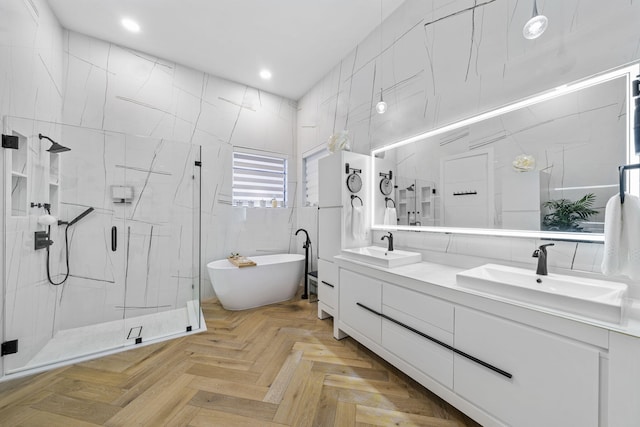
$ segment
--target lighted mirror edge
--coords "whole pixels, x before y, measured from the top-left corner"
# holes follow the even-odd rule
[[[477,235],[500,237],[529,238],[558,241],[567,241],[574,242],[578,241],[586,243],[604,243],[604,235],[593,233],[568,233],[548,231],[529,231],[502,229],[461,228],[457,227],[405,226],[389,226],[373,225],[371,230],[387,231],[430,232],[444,234]]]
[[[631,82],[640,72],[640,64],[634,62],[632,65],[626,64],[590,77],[572,82],[510,104],[469,117],[371,150],[371,170],[375,171],[376,154],[465,126],[541,102],[620,77],[626,77],[628,93],[631,93]],[[604,233],[567,233],[548,231],[528,231],[501,229],[477,229],[450,227],[410,226],[383,226],[373,224],[375,217],[375,207],[372,203],[370,209],[372,221],[372,230],[396,231],[417,231],[450,234],[495,236],[502,237],[529,238],[590,243],[604,243]],[[630,96],[627,103],[626,127],[627,145],[627,163],[637,162],[640,157],[634,153],[630,139],[634,104]],[[640,190],[630,178],[629,193],[639,196]],[[375,194],[376,188],[375,180],[371,179],[370,188],[371,194]]]

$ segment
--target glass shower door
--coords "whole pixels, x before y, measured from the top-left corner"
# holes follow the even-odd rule
[[[194,241],[199,241],[199,172],[200,146],[146,137],[126,136],[126,164],[125,168],[127,188],[120,190],[133,196],[131,202],[124,205],[125,225],[124,238],[126,243],[125,312],[128,335],[147,341],[200,328],[199,282],[199,246],[194,245]]]

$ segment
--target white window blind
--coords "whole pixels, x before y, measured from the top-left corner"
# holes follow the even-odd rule
[[[286,158],[242,152],[233,152],[233,183],[232,188],[234,205],[238,202],[246,203],[252,200],[257,207],[261,200],[268,202],[275,198],[279,204],[286,199]],[[267,206],[271,206],[269,202]]]
[[[324,157],[328,156],[331,153],[325,148],[309,155],[304,158],[304,171],[305,193],[305,206],[311,206],[318,205],[319,199],[319,160]]]

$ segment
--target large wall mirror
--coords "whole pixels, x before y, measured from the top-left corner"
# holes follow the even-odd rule
[[[424,230],[429,231],[512,236],[603,242],[604,208],[608,199],[619,193],[618,167],[637,160],[630,146],[631,112],[631,84],[638,72],[638,65],[623,67],[554,89],[500,108],[372,150],[374,178],[372,184],[374,229]],[[636,177],[632,192],[638,193]]]

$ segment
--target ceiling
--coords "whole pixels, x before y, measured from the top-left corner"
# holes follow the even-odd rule
[[[292,99],[297,100],[328,72],[376,27],[380,24],[380,1],[365,0],[47,0],[63,27],[126,47],[144,52],[231,80]],[[125,16],[136,20],[142,29],[139,33],[132,33],[124,29],[120,22]],[[383,18],[394,11],[405,0],[382,0]],[[264,68],[270,69],[273,76],[268,82],[260,78],[258,73]]]

